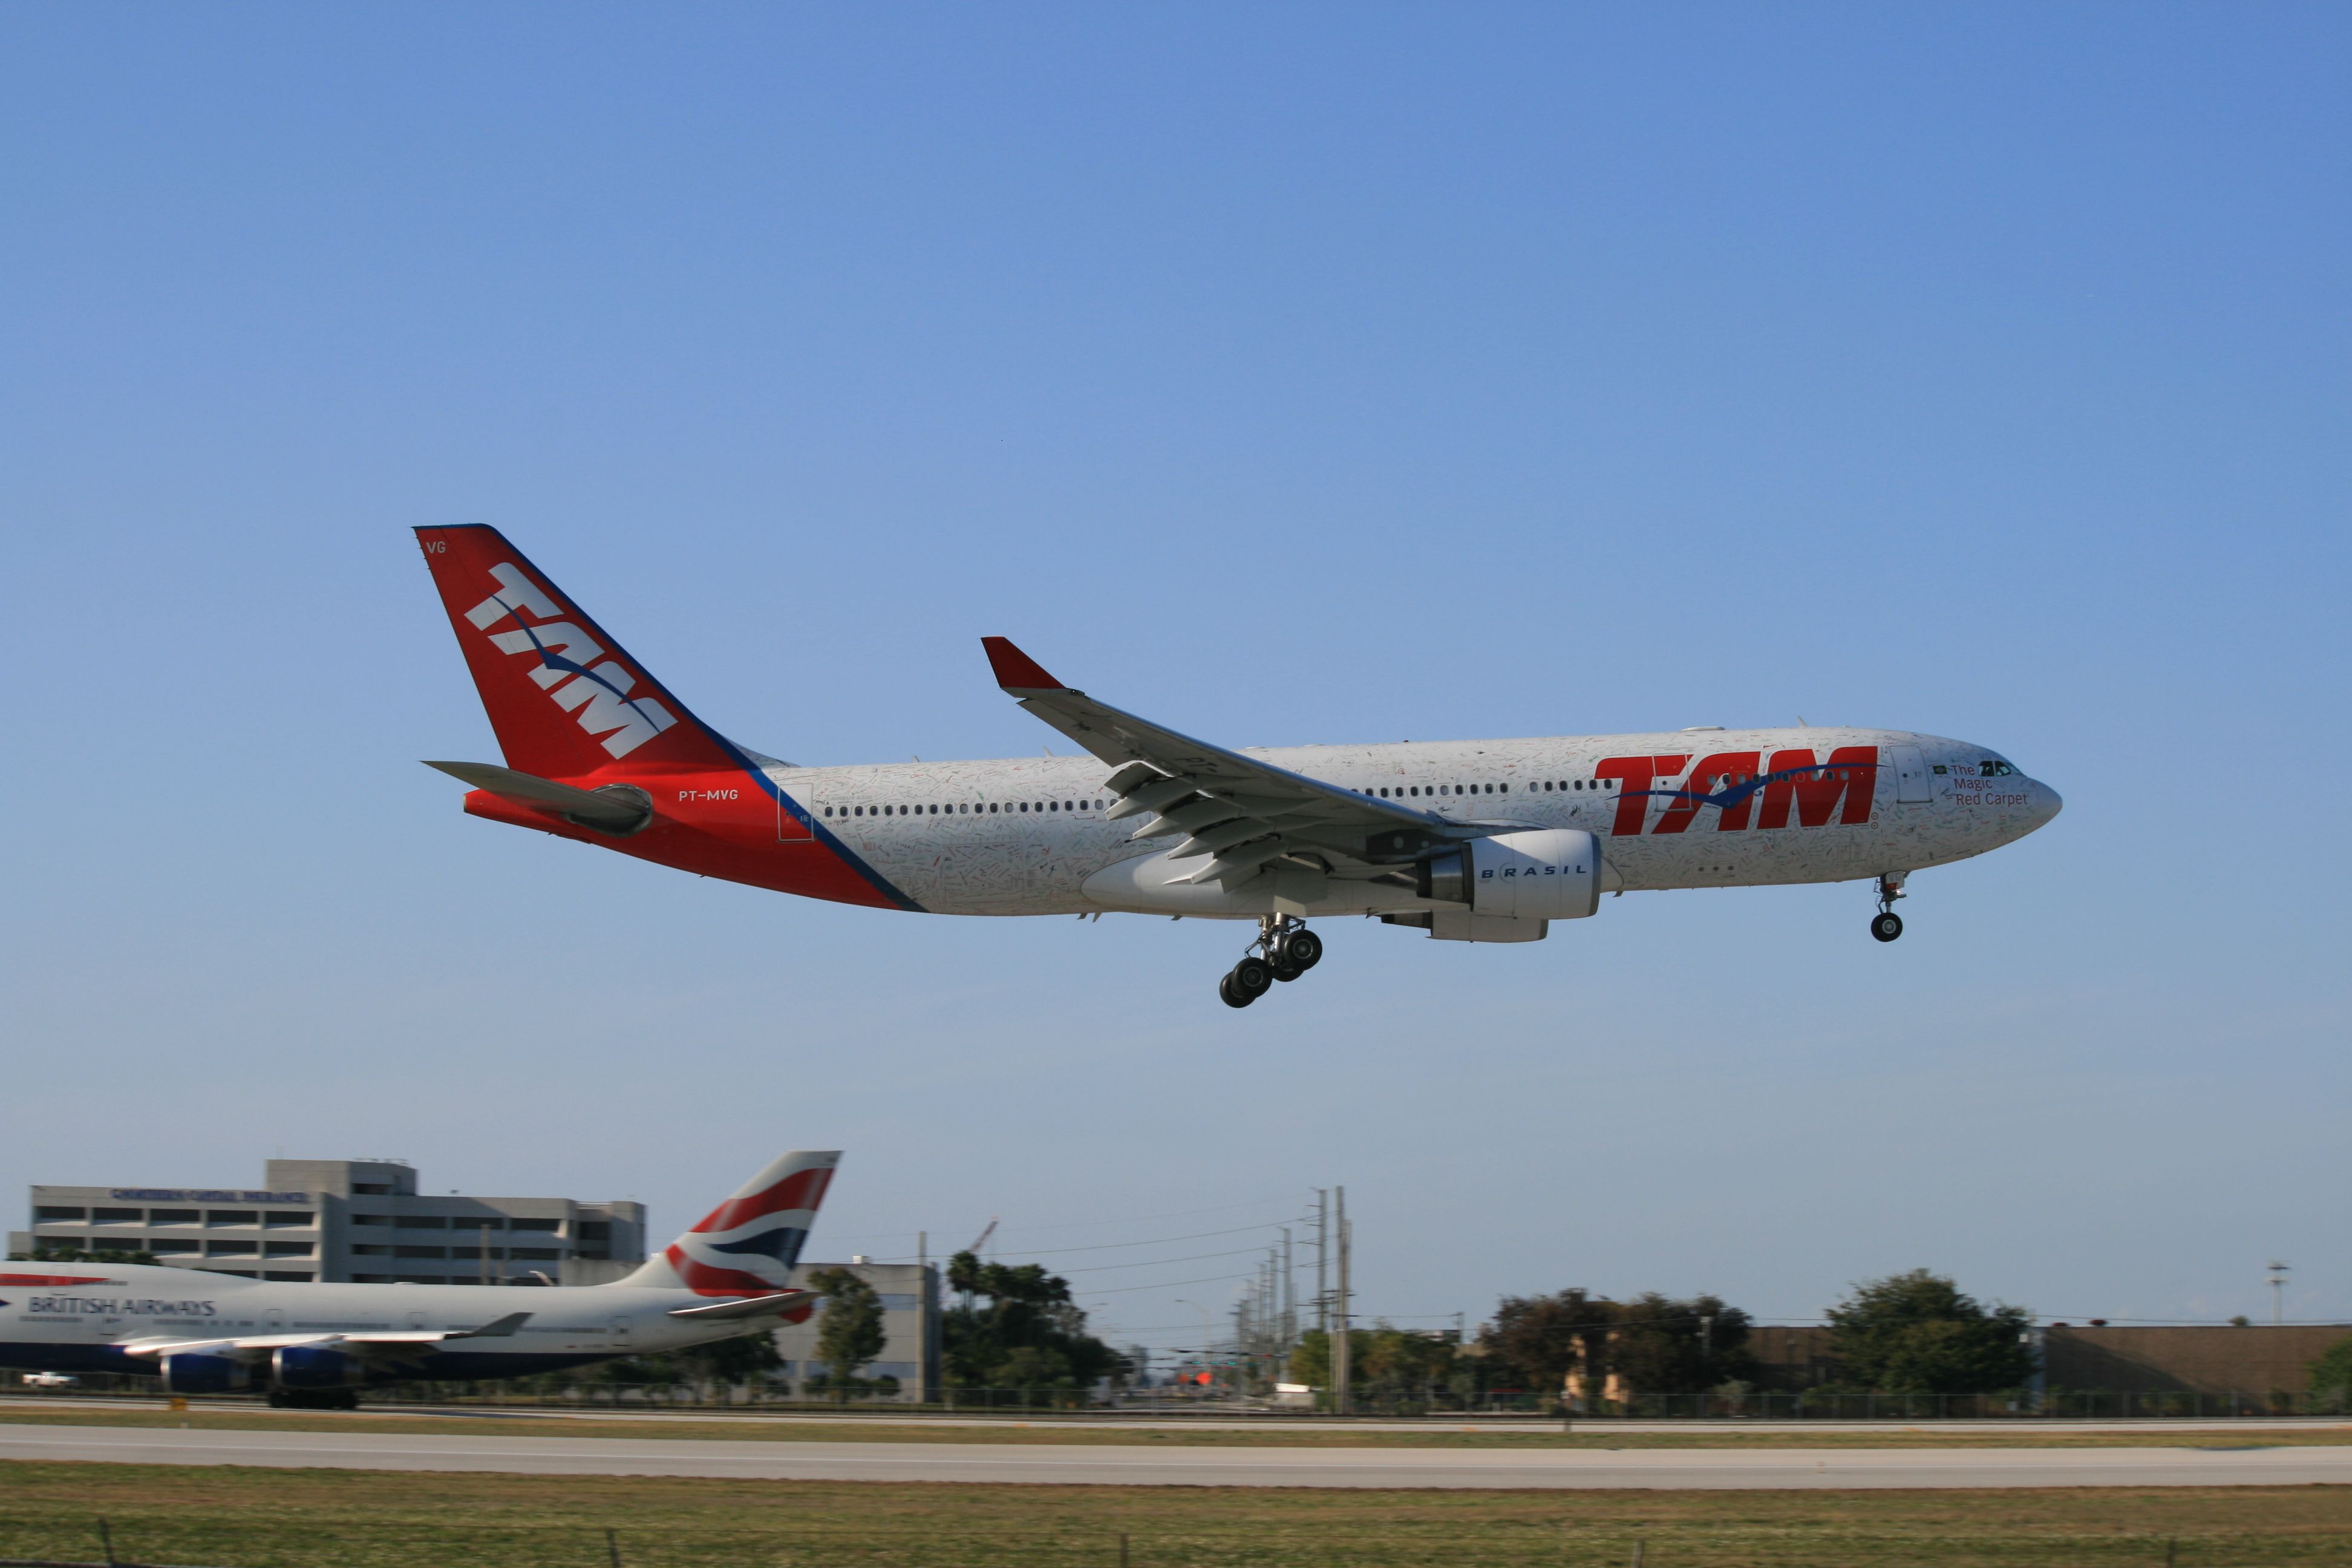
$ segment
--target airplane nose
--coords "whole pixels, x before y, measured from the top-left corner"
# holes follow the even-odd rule
[[[2063,803],[2060,794],[2050,786],[2036,780],[2033,785],[2030,807],[2034,827],[2038,828],[2053,819],[2063,810]]]

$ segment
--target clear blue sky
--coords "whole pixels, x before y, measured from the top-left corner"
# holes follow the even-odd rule
[[[1006,1253],[1202,1232],[1287,1214],[1308,1185],[1349,1185],[1366,1310],[1422,1321],[1540,1289],[1716,1290],[1764,1317],[1811,1317],[1858,1277],[1924,1265],[2058,1318],[2263,1314],[2263,1264],[2294,1262],[2294,1316],[2348,1317],[2345,831],[2352,22],[2340,5],[1979,6],[11,7],[0,16],[0,491],[10,693],[0,1205],[34,1182],[247,1183],[268,1155],[406,1154],[434,1188],[642,1196],[667,1232],[787,1144],[848,1149],[819,1251],[958,1245],[1002,1214]],[[1214,923],[954,921],[843,910],[698,880],[469,819],[420,758],[496,756],[409,527],[497,522],[706,716],[752,746],[806,763],[1027,753],[1055,738],[992,690],[976,638],[1000,631],[1103,697],[1236,745],[1851,721],[1993,744],[2065,793],[2066,814],[2021,847],[1915,879],[1903,942],[1871,942],[1864,887],[1630,896],[1534,948],[1473,949],[1342,921],[1316,975],[1238,1016],[1212,993],[1243,933]],[[1088,1273],[1111,1332],[1182,1344],[1246,1258]],[[1137,1248],[1172,1260],[1255,1238]]]

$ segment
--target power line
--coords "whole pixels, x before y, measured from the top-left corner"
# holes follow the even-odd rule
[[[1231,1281],[1254,1278],[1253,1273],[1234,1275],[1115,1289],[1087,1292],[1090,1297],[1156,1289],[1168,1289],[1193,1284]]]
[[[1117,1225],[1150,1223],[1156,1220],[1231,1211],[1234,1209],[1275,1203],[1295,1204],[1298,1198],[1297,1194],[1286,1194],[1207,1207],[1122,1218],[1089,1221],[1055,1222],[1017,1227],[1003,1234],[1025,1234],[1039,1230],[1076,1228]]]
[[[1276,1220],[1250,1226],[1124,1243],[1097,1244],[1083,1247],[1045,1249],[1024,1249],[1015,1255],[1022,1257],[1042,1257],[1102,1250],[1167,1244],[1174,1242],[1240,1234],[1277,1227],[1286,1221]]]
[[[1200,1255],[1165,1259],[1132,1260],[1128,1262],[1068,1269],[1063,1273],[1097,1272],[1152,1267],[1226,1257],[1262,1254],[1263,1247],[1245,1247]]]

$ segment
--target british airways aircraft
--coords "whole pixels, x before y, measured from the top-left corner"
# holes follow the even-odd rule
[[[1912,871],[1979,855],[2027,835],[2059,813],[2060,796],[1990,748],[1910,731],[1849,728],[1690,729],[1663,733],[1233,750],[1191,737],[1069,689],[1004,637],[982,638],[1000,688],[1087,755],[819,768],[782,762],[731,741],[704,722],[491,527],[420,528],[417,536],[504,754],[504,763],[429,763],[471,786],[465,811],[697,873],[807,897],[919,912],[1008,916],[1125,912],[1255,921],[1256,936],[1218,990],[1236,1008],[1313,967],[1324,951],[1310,917],[1370,916],[1444,940],[1508,943],[1543,939],[1551,921],[1591,917],[1608,892],[1869,879],[1875,887],[1874,938],[1891,942],[1904,929],[1893,908]]]
[[[417,1379],[467,1380],[530,1375],[646,1352],[678,1350],[807,1320],[816,1296],[788,1282],[839,1159],[838,1152],[800,1152],[780,1156],[671,1246],[625,1279],[604,1286],[534,1288],[268,1282],[177,1268],[105,1264],[0,1264],[0,1365],[54,1373],[160,1373],[171,1394],[235,1394],[268,1389],[272,1405],[351,1409],[361,1388]]]

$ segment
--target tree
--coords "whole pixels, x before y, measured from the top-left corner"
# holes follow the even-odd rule
[[[1490,1353],[1517,1370],[1538,1390],[1562,1395],[1569,1373],[1578,1370],[1599,1371],[1608,1328],[1616,1317],[1615,1304],[1594,1298],[1579,1287],[1545,1296],[1503,1298],[1493,1319],[1482,1331],[1481,1341]]]
[[[832,1383],[844,1389],[856,1378],[858,1369],[877,1357],[887,1342],[879,1296],[866,1281],[845,1268],[833,1268],[812,1274],[808,1283],[826,1299],[816,1347],[817,1358],[826,1363]]]
[[[157,1261],[151,1251],[113,1248],[84,1249],[65,1246],[36,1246],[28,1252],[13,1252],[6,1255],[11,1261],[71,1262],[154,1266]]]
[[[1953,1280],[1923,1268],[1856,1284],[1848,1298],[1829,1310],[1832,1349],[1852,1382],[1889,1393],[1978,1394],[2019,1387],[2032,1377],[2035,1365],[2031,1347],[2022,1341],[2032,1315],[2022,1307],[1981,1303],[1959,1291]]]
[[[2332,1395],[2342,1398],[2352,1394],[2352,1336],[2335,1342],[2310,1363],[2308,1373],[2310,1391],[2315,1395]]]
[[[773,1329],[765,1328],[677,1352],[704,1379],[725,1387],[751,1384],[783,1367],[783,1360],[774,1342]]]
[[[968,1250],[950,1257],[947,1280],[963,1300],[943,1317],[943,1351],[950,1380],[961,1388],[1075,1390],[1126,1369],[1125,1358],[1086,1331],[1086,1314],[1071,1300],[1068,1282],[1035,1264],[1012,1266],[982,1261]]]
[[[1616,1306],[1616,1327],[1608,1343],[1609,1370],[1618,1373],[1635,1394],[1692,1394],[1752,1375],[1756,1363],[1746,1348],[1751,1321],[1746,1313],[1710,1295],[1675,1300],[1652,1291]]]
[[[1441,1389],[1451,1390],[1465,1368],[1457,1363],[1458,1347],[1449,1339],[1394,1328],[1384,1322],[1349,1331],[1352,1393],[1358,1397],[1391,1400],[1426,1399]],[[1288,1381],[1325,1389],[1329,1388],[1331,1336],[1323,1330],[1303,1331],[1286,1360],[1284,1376]]]

